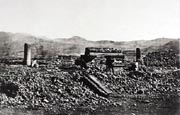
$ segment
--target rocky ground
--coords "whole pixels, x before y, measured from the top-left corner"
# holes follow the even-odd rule
[[[174,65],[168,66],[168,68],[159,66],[142,66],[139,71],[132,71],[124,70],[120,68],[116,68],[114,75],[111,71],[106,71],[106,66],[102,63],[103,59],[97,58],[87,64],[88,68],[86,69],[81,69],[80,67],[76,66],[70,69],[61,69],[59,60],[50,61],[46,63],[48,65],[40,65],[38,68],[34,67],[29,67],[22,65],[8,65],[1,62],[0,69],[0,106],[11,106],[22,107],[26,109],[43,109],[52,113],[58,113],[70,109],[72,110],[78,107],[86,107],[92,109],[92,110],[99,106],[122,106],[123,103],[114,101],[111,97],[107,98],[97,95],[82,82],[82,79],[85,74],[90,74],[95,76],[105,87],[109,89],[113,92],[112,96],[118,96],[122,98],[125,98],[129,96],[136,97],[140,96],[153,97],[172,96],[177,96],[180,90],[179,86],[180,82],[180,73],[176,68]],[[143,100],[148,103],[150,100]]]
[[[144,59],[145,63],[143,63],[147,66],[149,66],[153,67],[151,66],[164,68],[167,67],[172,67],[177,66],[179,58],[178,59],[178,54],[173,50],[171,49],[169,50],[155,52],[151,52],[146,55],[146,57],[144,57]]]

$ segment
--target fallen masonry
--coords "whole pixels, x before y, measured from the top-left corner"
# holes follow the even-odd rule
[[[179,95],[180,87],[180,71],[176,67],[175,63],[168,65],[174,58],[175,54],[171,52],[169,57],[164,59],[168,60],[163,62],[165,66],[158,66],[161,60],[156,59],[158,63],[153,63],[156,57],[154,54],[148,54],[146,58],[147,58],[150,65],[148,66],[146,65],[140,66],[138,71],[119,68],[114,69],[114,73],[106,69],[106,66],[104,62],[106,58],[101,58],[97,57],[86,63],[87,68],[82,68],[77,65],[73,65],[73,68],[66,69],[62,69],[61,65],[65,64],[61,60],[57,59],[49,61],[43,60],[44,64],[39,64],[39,67],[31,67],[24,65],[11,65],[3,63],[0,64],[0,84],[1,88],[0,93],[0,104],[6,106],[22,106],[25,108],[42,108],[48,111],[52,111],[57,112],[66,109],[78,107],[82,107],[86,106],[90,108],[99,105],[105,106],[106,105],[120,105],[122,104],[115,103],[113,99],[108,97],[109,94],[116,94],[120,97],[127,96],[131,96],[135,97],[144,95],[150,97],[162,97],[174,95],[177,96]],[[149,102],[149,100],[140,100],[143,102]],[[168,53],[161,53],[162,55],[166,55]],[[87,86],[90,82],[91,86]],[[93,85],[93,89],[97,91],[91,90]],[[85,80],[86,82],[82,81]]]
[[[85,75],[83,78],[84,83],[90,87],[90,89],[95,90],[93,91],[100,95],[106,97],[108,97],[112,92],[106,88],[92,75]]]

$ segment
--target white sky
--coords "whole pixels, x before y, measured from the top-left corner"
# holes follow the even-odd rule
[[[0,31],[27,33],[38,36],[46,36],[52,38],[68,38],[74,36],[80,36],[85,38],[89,40],[111,40],[120,41],[146,39],[153,39],[163,37],[176,38],[180,38],[180,0],[0,0]]]

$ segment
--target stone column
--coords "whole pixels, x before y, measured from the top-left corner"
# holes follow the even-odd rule
[[[24,46],[24,64],[28,66],[31,66],[31,46],[29,44],[25,43]]]
[[[136,48],[136,61],[140,61],[141,57],[141,52],[140,48]]]

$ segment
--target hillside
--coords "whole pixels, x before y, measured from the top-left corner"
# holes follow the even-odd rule
[[[1,58],[5,56],[12,57],[23,57],[24,43],[27,43],[32,44],[32,51],[33,57],[35,57],[39,55],[47,56],[51,56],[59,54],[78,55],[79,55],[85,52],[84,51],[85,47],[112,47],[120,49],[135,49],[137,46],[147,52],[156,50],[163,46],[167,48],[171,46],[177,48],[175,47],[179,45],[179,43],[175,43],[176,45],[172,44],[177,40],[165,38],[160,38],[152,40],[142,40],[125,42],[125,41],[122,42],[102,40],[103,41],[89,41],[84,38],[76,36],[74,36],[71,38],[57,38],[52,40],[48,40],[47,38],[40,37],[36,37],[31,35],[19,33],[0,32],[0,52]]]
[[[166,50],[164,49],[168,50],[166,49],[170,49],[174,51],[175,51],[176,54],[180,53],[180,40],[173,40],[175,41],[171,41],[165,44],[162,48],[162,49]]]

